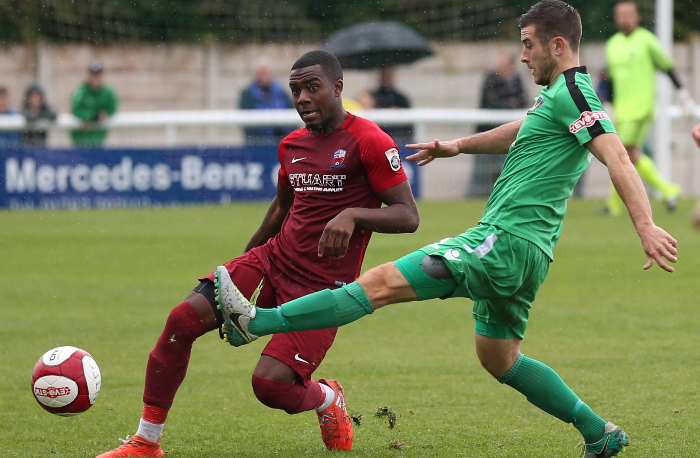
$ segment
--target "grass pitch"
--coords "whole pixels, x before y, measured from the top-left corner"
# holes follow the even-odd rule
[[[266,203],[218,207],[191,207],[174,209],[15,213],[0,214],[0,457],[92,457],[118,445],[117,438],[135,432],[140,414],[145,364],[170,309],[182,301],[201,275],[240,253],[266,211]],[[698,457],[700,353],[699,348],[700,235],[691,229],[687,216],[693,202],[685,201],[674,216],[655,206],[656,220],[679,240],[680,259],[674,275],[657,268],[643,272],[644,254],[629,219],[596,216],[594,202],[572,201],[550,273],[535,302],[522,351],[550,365],[599,415],[624,427],[633,440],[625,457]],[[479,365],[474,350],[470,300],[453,300],[394,305],[343,328],[316,376],[338,378],[345,387],[350,412],[362,414],[361,426],[355,428],[354,449],[346,457],[577,457],[580,436],[575,429],[537,410],[515,391],[494,381]],[[235,350],[210,333],[196,342],[188,374],[169,417],[162,443],[168,457],[327,457],[313,412],[292,416],[259,405],[250,388],[250,375],[263,346],[261,342]],[[63,418],[48,414],[35,403],[29,385],[33,366],[45,351],[61,344],[84,348],[96,358],[103,375],[102,391],[94,407],[77,417]],[[414,235],[374,235],[364,265],[368,268],[475,225],[483,209],[483,200],[446,203],[420,203],[422,225]],[[374,415],[379,407],[388,407],[398,415],[395,429]]]

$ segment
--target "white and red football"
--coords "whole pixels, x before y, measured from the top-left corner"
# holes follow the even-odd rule
[[[48,351],[39,360],[34,369],[32,377],[32,387],[35,398],[44,409],[51,413],[62,416],[70,416],[79,414],[90,408],[99,394],[101,385],[101,375],[98,365],[89,353],[81,349],[70,346],[61,346]]]

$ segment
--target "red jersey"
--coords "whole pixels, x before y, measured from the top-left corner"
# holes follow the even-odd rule
[[[330,258],[325,251],[323,257],[318,257],[318,244],[326,224],[343,210],[349,208],[378,208],[382,204],[376,194],[407,180],[395,142],[373,122],[348,113],[348,117],[340,127],[327,136],[318,136],[305,127],[291,133],[279,144],[278,155],[281,166],[277,184],[294,190],[295,199],[279,233],[262,247],[267,259],[260,259],[263,263],[272,262],[284,273],[302,284],[314,287],[335,287],[354,281],[359,275],[362,262],[371,234],[370,230],[356,226],[350,239],[347,254],[341,259]]]

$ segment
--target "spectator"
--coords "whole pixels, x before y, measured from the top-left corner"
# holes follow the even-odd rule
[[[359,104],[363,110],[371,110],[377,108],[377,103],[375,98],[373,94],[368,91],[364,91],[357,95],[357,100]]]
[[[380,80],[378,89],[371,93],[374,98],[376,108],[382,109],[389,108],[410,108],[410,101],[405,95],[395,89],[395,66],[385,66],[380,68]],[[412,133],[412,126],[391,125],[393,126],[382,126],[383,130],[393,137],[397,144],[408,143],[413,142]]]
[[[19,146],[21,135],[18,131],[0,131],[0,147],[14,147]],[[9,92],[6,87],[0,87],[0,115],[16,115],[17,113],[10,107]]]
[[[406,96],[395,89],[395,66],[385,66],[380,68],[380,84],[378,89],[373,94],[377,108],[410,108],[410,102]]]
[[[482,87],[481,108],[486,109],[514,109],[527,107],[527,99],[520,76],[515,70],[515,56],[510,53],[502,53],[497,58],[495,70],[487,74]],[[469,197],[486,197],[490,195],[496,181],[500,174],[507,156],[505,155],[480,154],[475,156],[473,173],[468,193]],[[494,128],[499,125],[481,124],[477,126],[477,132],[484,132]]]
[[[104,74],[102,64],[98,61],[93,61],[88,68],[87,80],[80,86],[72,97],[72,112],[82,123],[82,128],[71,131],[71,136],[76,146],[101,146],[107,135],[105,124],[108,118],[116,112],[118,104],[118,98],[116,92],[108,85],[104,84]]]
[[[343,108],[347,111],[354,113],[358,111],[366,110],[370,110],[376,108],[376,102],[374,98],[373,94],[368,91],[363,91],[358,94],[356,99],[353,99],[345,97],[343,99]]]
[[[35,84],[31,84],[26,90],[22,110],[22,114],[26,119],[28,129],[23,132],[22,137],[22,146],[45,146],[47,142],[47,131],[44,123],[56,121],[57,114],[50,108],[46,102],[44,93],[41,87]],[[43,125],[36,125],[43,123]]]
[[[264,59],[258,62],[255,69],[255,79],[247,88],[242,91],[239,105],[240,109],[292,109],[293,105],[289,95],[289,89],[285,88],[272,77],[272,72],[269,62]],[[259,126],[245,128],[246,143],[250,145],[278,145],[281,140],[295,128],[286,126]]]

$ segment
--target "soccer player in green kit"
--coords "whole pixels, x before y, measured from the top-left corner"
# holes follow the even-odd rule
[[[389,304],[437,298],[466,297],[474,301],[476,351],[482,365],[493,377],[523,394],[532,404],[562,421],[571,423],[584,435],[586,458],[604,458],[618,455],[630,441],[623,429],[602,419],[569,388],[555,371],[539,361],[524,356],[520,351],[532,302],[548,271],[561,230],[567,201],[579,176],[588,166],[592,154],[604,163],[629,212],[647,257],[646,270],[655,262],[670,273],[674,269],[665,261],[676,262],[676,240],[654,224],[644,188],[595,92],[586,69],[579,64],[578,49],[581,36],[581,18],[572,6],[557,0],[544,0],[531,7],[519,20],[523,50],[520,60],[531,69],[535,83],[544,86],[525,119],[503,125],[490,131],[451,141],[408,145],[419,151],[408,158],[422,165],[459,154],[510,153],[479,225],[456,237],[443,239],[395,261],[370,269],[356,281],[333,291],[325,290],[288,302],[275,309],[257,309],[240,294],[224,267],[217,270],[218,301],[223,309],[228,340],[236,345],[249,343],[261,335],[298,330],[342,326]]]
[[[639,25],[641,18],[636,3],[628,0],[617,3],[614,10],[615,22],[620,31],[611,37],[606,44],[607,69],[612,82],[613,93],[612,102],[615,109],[615,126],[618,134],[641,178],[661,192],[669,212],[675,209],[682,188],[677,184],[668,182],[658,171],[652,160],[641,151],[653,120],[655,103],[655,85],[656,71],[660,70],[667,73],[674,85],[679,90],[679,98],[688,111],[694,103],[689,93],[683,89],[674,71],[674,61],[664,51],[658,39],[653,33]],[[611,215],[619,215],[623,204],[613,185],[604,210]]]

